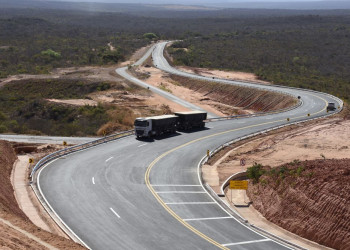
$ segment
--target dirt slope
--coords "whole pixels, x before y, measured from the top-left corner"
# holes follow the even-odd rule
[[[15,153],[10,143],[5,141],[0,141],[0,169],[1,173],[0,178],[0,237],[0,249],[47,249],[47,245],[51,248],[68,249],[84,249],[84,248],[68,239],[52,234],[41,229],[32,224],[19,207],[14,196],[14,191],[11,182],[11,173],[13,165],[17,158]]]
[[[143,79],[147,83],[169,92],[185,100],[200,106],[204,109],[216,114],[219,116],[226,116],[282,109],[288,107],[295,105],[297,103],[296,99],[290,96],[278,93],[253,89],[253,88],[242,87],[205,81],[192,79],[175,75],[171,75],[149,65],[146,67],[138,67],[129,71],[139,78]],[[215,74],[229,74],[231,73],[220,71],[216,71]],[[199,69],[193,68],[192,70],[197,72]]]
[[[350,157],[350,112],[347,105],[345,110],[334,117],[312,121],[304,124],[287,127],[233,145],[220,152],[210,160],[207,168],[203,167],[204,176],[213,189],[218,192],[222,183],[234,173],[241,172],[256,163],[272,167],[277,169],[263,176],[258,184],[249,187],[248,193],[254,207],[271,222],[302,237],[336,249],[350,249],[350,159],[345,159]],[[246,160],[246,167],[239,166],[242,158]]]
[[[350,249],[350,159],[326,160],[317,160],[286,164],[277,168],[274,174],[269,173],[262,176],[259,183],[254,185],[250,185],[248,191],[248,195],[253,202],[254,207],[270,221],[286,229],[303,237],[319,243],[323,245],[337,249]]]

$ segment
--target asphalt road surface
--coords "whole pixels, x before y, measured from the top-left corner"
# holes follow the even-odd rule
[[[300,107],[287,112],[257,117],[245,118],[207,123],[205,129],[186,133],[178,133],[172,136],[142,141],[132,136],[72,154],[56,160],[40,170],[38,184],[48,202],[57,214],[90,249],[266,249],[286,249],[287,247],[253,231],[235,219],[219,205],[206,193],[199,178],[198,164],[208,149],[212,150],[230,140],[291,122],[305,120],[325,115],[327,102],[338,102],[334,98],[326,94],[290,89],[281,89],[290,94],[302,97],[303,103]],[[153,51],[154,60],[159,68],[181,74],[163,61],[162,44]],[[274,88],[270,86],[263,87]]]
[[[125,67],[120,68],[116,69],[116,73],[123,77],[129,81],[134,83],[144,88],[146,88],[155,93],[171,101],[179,104],[189,109],[193,110],[206,111],[208,114],[208,118],[212,118],[217,117],[216,115],[209,112],[205,110],[198,106],[188,102],[178,97],[173,95],[170,93],[155,87],[152,85],[146,83],[129,74],[127,70],[129,68]],[[152,53],[155,48],[159,46],[155,45],[154,45],[147,51],[145,55],[132,65],[134,66],[138,66],[142,64]]]

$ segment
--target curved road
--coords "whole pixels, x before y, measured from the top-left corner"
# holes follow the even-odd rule
[[[124,67],[116,69],[116,73],[128,80],[144,88],[146,88],[155,93],[171,101],[179,104],[187,108],[192,110],[196,110],[205,111],[200,107],[186,101],[170,93],[155,87],[142,81],[131,75],[127,72],[128,67]],[[154,45],[147,51],[145,55],[132,65],[133,66],[138,66],[140,65],[151,55],[155,48],[157,48],[160,46],[157,44],[155,45]],[[208,113],[208,118],[212,118],[216,117],[216,115],[209,112]]]
[[[230,140],[288,123],[287,118],[291,121],[300,121],[326,115],[326,103],[330,101],[337,103],[337,99],[325,94],[293,89],[282,89],[289,94],[302,96],[303,105],[288,112],[256,117],[207,123],[205,130],[188,133],[178,133],[174,136],[147,141],[139,141],[132,136],[72,154],[56,160],[39,171],[38,185],[47,201],[59,216],[89,248],[96,249],[230,249],[283,249],[287,247],[253,231],[238,221],[225,211],[207,194],[200,181],[198,163],[205,154],[207,149],[211,150]],[[154,61],[160,69],[186,75],[168,66],[162,57],[162,44],[153,51]],[[280,89],[272,86],[262,86],[271,89],[280,91]],[[236,82],[223,81],[230,84],[236,84]],[[251,86],[246,83],[238,83]]]

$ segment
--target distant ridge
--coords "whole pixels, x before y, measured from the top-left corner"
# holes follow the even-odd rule
[[[301,10],[322,9],[350,9],[350,1],[342,0],[305,0],[307,1],[299,0],[234,0],[217,0],[219,1],[211,0],[71,0],[71,2],[92,2],[119,3],[150,4],[157,5],[168,4],[185,5],[206,6],[224,8],[242,8],[265,9],[297,9]],[[53,0],[56,1],[68,1],[70,0]]]

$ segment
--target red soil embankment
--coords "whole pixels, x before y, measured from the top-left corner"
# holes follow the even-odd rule
[[[230,106],[239,107],[246,110],[253,110],[259,112],[277,110],[293,106],[297,103],[296,99],[288,95],[283,94],[269,91],[260,90],[252,88],[238,86],[198,80],[185,78],[185,77],[175,75],[171,75],[171,79],[175,81],[179,84],[196,92],[198,92],[211,99]]]
[[[9,226],[4,223],[0,222],[0,249],[46,249],[42,242],[47,243],[52,246],[59,249],[86,249],[72,241],[45,231],[33,224],[26,216],[19,207],[16,200],[11,182],[11,174],[13,166],[17,158],[16,153],[9,142],[0,140],[0,192],[0,218],[25,231],[25,233],[21,232],[15,228]],[[34,236],[40,239],[38,240],[33,240]]]
[[[269,174],[264,174],[259,180],[258,184],[250,185],[247,194],[253,202],[254,207],[270,221],[290,231],[310,240],[317,242],[323,245],[337,249],[350,249],[350,159],[345,159],[331,160],[325,159],[291,163],[277,168],[271,172],[271,170],[267,170]]]

